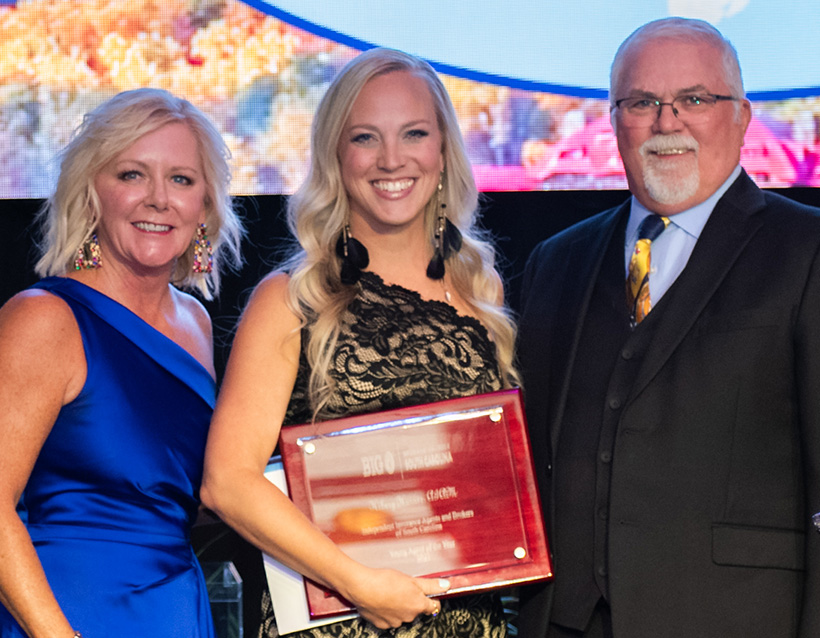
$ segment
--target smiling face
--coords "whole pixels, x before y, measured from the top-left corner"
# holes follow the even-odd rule
[[[620,109],[613,109],[612,119],[630,190],[643,205],[657,213],[669,215],[684,211],[702,202],[714,193],[729,176],[739,162],[743,138],[751,116],[751,107],[746,99],[737,102],[720,101],[715,104],[706,122],[687,126],[677,118],[669,106],[662,107],[660,116],[647,126],[629,129],[620,123]],[[725,77],[721,51],[713,45],[696,41],[686,41],[672,37],[659,37],[636,44],[626,52],[619,86],[613,87],[615,99],[630,97],[651,97],[666,103],[683,94],[700,93],[732,95]]]
[[[171,123],[145,135],[118,155],[97,174],[94,183],[101,207],[100,221],[97,232],[106,269],[125,267],[134,273],[147,274],[158,270],[168,274],[176,259],[188,250],[198,225],[205,221],[207,188],[197,139],[185,123]]]
[[[423,228],[424,220],[423,211],[438,185],[444,166],[441,134],[432,97],[425,81],[407,71],[394,71],[371,79],[365,84],[354,103],[338,144],[338,154],[343,182],[350,204],[350,223],[354,234],[366,227],[375,233],[389,233],[412,227]]]

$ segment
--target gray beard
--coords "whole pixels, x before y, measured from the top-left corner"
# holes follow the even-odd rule
[[[699,188],[699,172],[696,166],[685,175],[673,174],[660,170],[650,162],[645,162],[643,168],[643,177],[645,186],[650,197],[662,205],[676,205],[694,196]]]
[[[640,150],[643,160],[642,170],[645,188],[651,198],[661,204],[668,205],[677,205],[695,195],[699,186],[698,152],[699,148],[698,142],[692,136],[681,134],[656,135],[645,141]],[[681,174],[685,167],[678,167],[670,169],[662,164],[657,158],[653,156],[653,152],[677,150],[678,149],[688,149],[694,152],[691,170]]]

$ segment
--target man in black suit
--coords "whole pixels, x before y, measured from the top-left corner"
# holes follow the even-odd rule
[[[554,563],[554,582],[523,590],[519,633],[523,638],[603,636],[618,638],[817,638],[820,634],[820,536],[812,530],[811,515],[820,510],[820,211],[759,190],[738,164],[750,113],[734,48],[708,23],[671,17],[642,26],[620,46],[611,69],[611,115],[632,196],[625,204],[584,221],[538,246],[528,262],[523,288],[519,350],[532,443]],[[637,245],[638,258],[649,255],[648,276],[637,270],[628,294],[626,281],[644,218],[653,218],[656,237]]]

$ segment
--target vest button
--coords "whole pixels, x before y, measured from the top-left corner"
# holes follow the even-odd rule
[[[622,349],[621,354],[621,358],[625,360],[629,360],[633,357],[634,353],[634,351],[630,348],[626,347]]]
[[[602,451],[599,456],[600,460],[604,463],[608,463],[612,460],[612,456],[611,452],[607,451]]]
[[[621,405],[622,405],[621,400],[617,397],[611,397],[609,400],[608,404],[611,410],[616,410],[620,409]]]

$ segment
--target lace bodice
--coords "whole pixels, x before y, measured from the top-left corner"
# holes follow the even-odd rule
[[[418,293],[396,285],[387,285],[376,273],[364,272],[358,284],[358,292],[342,316],[342,328],[334,353],[330,373],[336,385],[328,404],[318,416],[321,421],[357,413],[372,412],[499,390],[502,386],[494,345],[486,329],[477,319],[459,314],[450,304],[422,299]],[[424,616],[391,632],[382,632],[360,619],[337,623],[289,635],[295,638],[375,638],[388,635],[398,638],[423,638],[437,636],[453,638],[505,638],[507,633],[499,595],[486,593],[443,600],[441,613],[437,617]],[[286,426],[310,422],[313,415],[307,400],[309,369],[305,355],[307,327],[303,332],[300,366],[285,420]],[[259,636],[270,638],[277,636],[267,591],[262,602],[264,620]]]
[[[358,286],[360,290],[341,318],[343,326],[335,351],[330,373],[337,386],[320,418],[336,418],[355,413],[364,413],[499,390],[502,384],[495,356],[495,347],[483,325],[476,318],[460,315],[450,304],[422,299],[418,293],[396,285],[387,285],[376,273],[364,272]],[[309,371],[304,353],[305,333],[303,333],[303,350],[297,379],[288,409],[286,425],[309,422],[313,416],[306,394]]]

